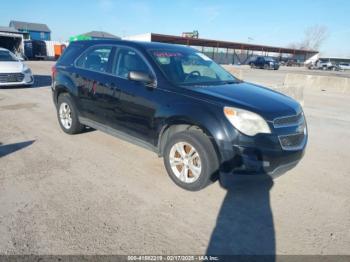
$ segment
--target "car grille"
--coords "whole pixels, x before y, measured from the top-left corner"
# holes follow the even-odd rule
[[[282,149],[287,150],[297,150],[302,148],[305,144],[305,143],[307,136],[307,131],[306,124],[303,112],[302,111],[299,115],[289,116],[277,118],[273,121],[273,124],[275,128],[282,128],[291,127],[295,128],[295,132],[292,134],[285,135],[281,135],[278,137],[281,145]]]
[[[283,117],[277,118],[273,121],[273,124],[275,128],[293,126],[297,126],[303,123],[304,121],[304,115],[305,114],[301,113],[300,114],[292,116]]]
[[[24,74],[20,73],[0,73],[0,83],[4,83],[17,82],[22,82],[24,78]]]

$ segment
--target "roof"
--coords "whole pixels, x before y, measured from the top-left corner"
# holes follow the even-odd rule
[[[10,21],[10,26],[13,27],[18,30],[34,31],[45,32],[51,32],[51,31],[46,24],[37,23],[33,23],[17,21]]]
[[[20,32],[16,29],[13,27],[6,27],[0,26],[0,32],[16,33],[22,33]]]
[[[186,46],[180,45],[176,45],[167,43],[153,42],[131,41],[127,40],[109,39],[105,39],[101,40],[84,40],[71,42],[70,45],[82,45],[89,46],[99,44],[122,45],[124,46],[137,47],[145,49],[162,49],[166,50],[175,49],[179,51],[182,50],[186,51],[184,50],[193,49],[191,48]]]
[[[180,37],[180,36],[167,35],[151,33],[151,41],[156,42],[161,42],[178,44],[194,46],[212,47],[219,48],[240,49],[244,50],[259,51],[295,54],[315,54],[319,52],[315,50],[307,50],[287,48],[253,44],[236,42],[222,41],[209,39],[197,38]]]
[[[81,35],[88,36],[96,38],[100,38],[115,39],[122,39],[119,37],[114,35],[107,32],[101,31],[93,31],[86,33],[85,33]]]

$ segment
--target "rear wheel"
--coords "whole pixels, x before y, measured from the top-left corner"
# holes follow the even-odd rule
[[[195,130],[190,130],[177,133],[170,138],[165,145],[164,156],[164,163],[167,171],[171,179],[179,186],[187,190],[194,191],[200,190],[217,179],[217,175],[219,171],[219,163],[217,154],[210,140],[203,132]]]
[[[63,93],[65,94],[61,94],[58,98],[57,111],[57,115],[59,123],[62,129],[65,133],[72,134],[76,134],[82,132],[84,128],[84,126],[79,122],[78,117],[78,113],[75,105],[72,99],[69,94]]]
[[[264,64],[264,68],[263,66],[264,69],[269,69],[269,65],[268,64]]]
[[[255,68],[254,63],[251,63],[250,66],[253,70]]]

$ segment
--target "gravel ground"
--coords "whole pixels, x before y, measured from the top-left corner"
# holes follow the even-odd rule
[[[51,62],[29,62],[37,78],[36,87],[0,89],[0,254],[202,254],[206,252],[220,254],[350,254],[350,142],[349,138],[350,122],[350,93],[342,94],[333,92],[305,91],[305,112],[308,122],[310,139],[305,157],[296,168],[276,180],[243,180],[231,177],[223,177],[221,184],[217,183],[199,192],[187,192],[175,186],[167,175],[161,159],[153,153],[98,131],[85,132],[79,135],[69,136],[61,131],[57,121],[49,87]],[[246,80],[269,84],[282,77],[283,72],[248,70],[245,74]]]

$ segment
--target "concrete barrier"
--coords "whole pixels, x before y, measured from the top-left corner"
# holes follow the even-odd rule
[[[310,75],[297,74],[290,73],[286,75],[283,86],[288,87],[298,87],[311,88],[319,90],[333,91],[342,92],[350,92],[350,78],[345,77],[333,76]]]

